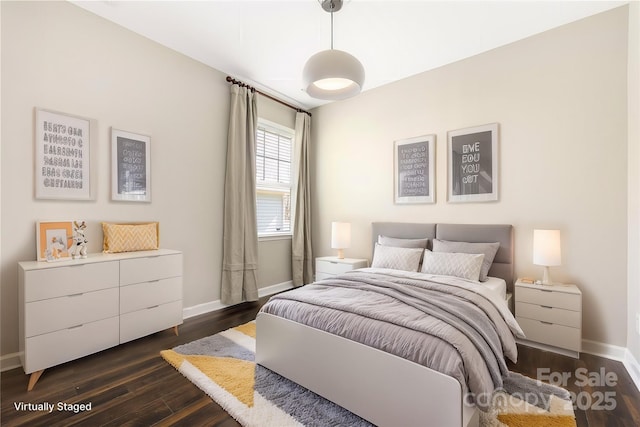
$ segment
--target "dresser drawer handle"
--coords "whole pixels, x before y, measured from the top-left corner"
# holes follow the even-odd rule
[[[160,255],[153,255],[155,256],[149,256],[145,258],[151,259],[160,257]]]
[[[81,324],[79,325],[73,326],[68,328],[68,330],[77,329],[83,327],[83,324]]]
[[[159,307],[159,305],[153,305],[155,306],[148,307],[145,309],[149,310],[154,309]]]
[[[66,297],[73,298],[71,297],[76,297],[84,295],[84,293],[78,293],[74,294],[71,294]]]
[[[338,264],[338,262],[334,261],[330,261],[331,264]]]
[[[73,265],[70,266],[68,267],[77,268],[83,267],[87,264],[77,264]]]
[[[553,307],[544,305],[540,305],[541,308],[550,309],[554,308]]]
[[[548,325],[553,325],[553,324],[552,322],[540,321],[540,323]]]
[[[554,290],[541,289],[539,290],[543,292],[552,293],[553,291]]]
[[[156,280],[151,280],[147,282],[149,283],[155,283],[160,281],[160,279],[154,279]]]

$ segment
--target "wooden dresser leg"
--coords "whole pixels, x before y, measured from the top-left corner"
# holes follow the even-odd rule
[[[37,382],[44,371],[44,369],[42,370],[31,373],[27,389],[27,391],[31,391],[34,387]]]
[[[178,329],[178,325],[176,325],[173,327],[175,335],[178,336],[179,334]]]

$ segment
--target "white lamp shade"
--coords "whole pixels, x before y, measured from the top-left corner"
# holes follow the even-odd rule
[[[331,245],[332,249],[344,249],[350,247],[351,237],[351,224],[343,222],[332,222]]]
[[[560,230],[534,230],[533,245],[533,263],[537,265],[548,266],[557,266],[561,265],[561,251]]]
[[[342,100],[356,95],[361,91],[364,81],[365,73],[362,64],[355,57],[348,53],[340,50],[331,49],[317,53],[310,57],[303,69],[303,82],[306,92],[313,98],[329,100]]]

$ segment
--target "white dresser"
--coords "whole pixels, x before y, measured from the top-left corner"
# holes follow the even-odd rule
[[[321,280],[352,270],[359,268],[364,268],[368,266],[368,260],[366,259],[340,258],[330,256],[326,257],[320,257],[316,258],[316,280]]]
[[[42,373],[46,369],[170,327],[176,328],[182,321],[182,253],[178,251],[162,250],[146,251],[117,254],[90,254],[88,258],[51,263],[31,261],[19,263],[19,329],[21,360],[25,373],[31,374],[28,390],[32,389]]]
[[[526,335],[526,340],[521,340],[525,344],[529,344],[575,357],[579,357],[581,349],[582,297],[580,290],[574,285],[563,284],[545,285],[528,284],[517,281],[515,285],[515,307],[516,319]]]

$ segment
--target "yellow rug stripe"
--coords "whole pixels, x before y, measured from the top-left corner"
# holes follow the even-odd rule
[[[255,339],[256,337],[256,326],[255,322],[251,322],[232,328],[234,329],[245,334],[246,335],[251,337]]]
[[[184,359],[184,356],[172,350],[164,350],[160,352],[161,356],[177,370],[179,370],[182,363]]]
[[[178,370],[183,361],[186,360],[225,390],[236,397],[241,402],[250,407],[254,406],[255,363],[243,360],[225,357],[216,357],[201,355],[183,355],[171,350],[166,350],[161,352],[162,357],[166,360]]]
[[[512,413],[506,414],[498,414],[497,419],[502,423],[510,427],[530,427],[534,426],[557,427],[575,427],[576,423],[574,417],[561,415],[562,416],[541,414],[528,414],[524,413],[520,414]]]

